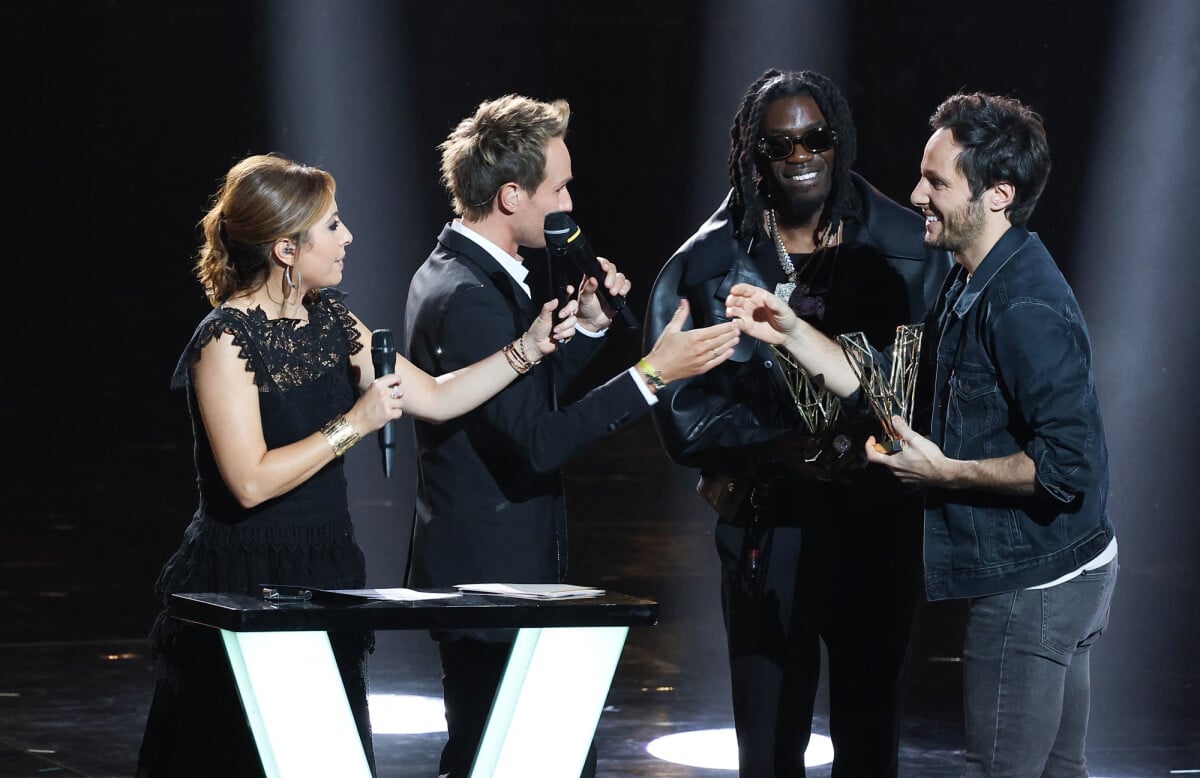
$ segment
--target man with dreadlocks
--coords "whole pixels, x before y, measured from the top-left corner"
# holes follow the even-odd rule
[[[802,776],[820,671],[820,643],[823,639],[829,659],[830,731],[835,751],[834,778],[896,776],[898,744],[898,686],[920,587],[920,498],[884,468],[867,468],[862,443],[880,428],[873,416],[841,410],[829,395],[828,417],[803,420],[780,354],[753,338],[742,338],[730,360],[706,374],[666,387],[652,413],[662,443],[675,462],[702,471],[698,489],[718,513],[715,538],[722,569],[722,591],[741,775],[746,778]],[[848,104],[835,85],[820,73],[767,71],[749,87],[731,128],[730,193],[717,210],[669,260],[653,286],[645,334],[651,343],[665,327],[680,296],[690,301],[690,326],[702,327],[727,320],[724,301],[733,284],[743,282],[773,290],[801,316],[828,335],[862,331],[876,348],[891,345],[898,325],[920,322],[952,265],[948,252],[924,246],[922,218],[887,198],[853,171],[857,139]]]

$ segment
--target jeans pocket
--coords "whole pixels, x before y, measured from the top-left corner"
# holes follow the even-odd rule
[[[1092,644],[1107,625],[1111,596],[1115,582],[1116,566],[1115,561],[1104,567],[1085,572],[1061,584],[1040,591],[1042,602],[1042,620],[1041,641],[1044,646],[1060,654],[1067,655]]]

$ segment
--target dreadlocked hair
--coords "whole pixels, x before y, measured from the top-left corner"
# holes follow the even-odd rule
[[[730,131],[731,144],[728,165],[732,197],[731,202],[735,232],[740,239],[756,239],[764,236],[764,213],[769,208],[767,186],[759,172],[756,147],[766,106],[779,100],[800,95],[811,96],[836,135],[832,188],[814,232],[814,242],[831,226],[836,229],[847,217],[862,217],[851,185],[850,172],[856,157],[856,133],[849,106],[837,86],[827,77],[812,71],[782,71],[769,68],[747,89]]]

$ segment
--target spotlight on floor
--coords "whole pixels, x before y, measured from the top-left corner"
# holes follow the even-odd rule
[[[647,752],[659,759],[682,765],[712,769],[737,771],[738,767],[736,734],[734,729],[722,729],[685,732],[664,736],[651,741],[646,748]],[[813,733],[805,754],[805,766],[810,767],[831,763],[833,759],[833,750],[830,738]]]
[[[368,699],[371,724],[373,734],[420,734],[446,731],[445,713],[442,699],[412,695],[382,694],[371,694]]]

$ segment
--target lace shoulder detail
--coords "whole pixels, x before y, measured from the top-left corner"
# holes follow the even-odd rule
[[[246,371],[254,374],[255,385],[260,385],[261,377],[268,374],[264,360],[256,347],[250,324],[255,314],[265,320],[265,314],[259,309],[248,314],[235,309],[219,307],[213,310],[199,323],[188,344],[178,361],[170,385],[172,389],[181,388],[190,384],[190,370],[200,358],[203,348],[223,333],[229,334],[239,350],[239,357],[245,361]]]
[[[223,333],[229,333],[260,392],[286,391],[319,379],[336,370],[347,368],[350,356],[362,350],[363,344],[353,316],[342,302],[343,293],[332,289],[318,291],[317,298],[308,304],[308,322],[286,318],[271,319],[259,306],[246,311],[222,306],[215,309],[200,323],[177,365],[171,384],[174,389],[190,383],[190,370],[201,357],[202,348]]]
[[[325,288],[317,291],[317,300],[314,307],[320,307],[338,324],[346,339],[351,355],[359,353],[363,347],[360,334],[353,316],[344,303],[345,293],[333,288]]]

